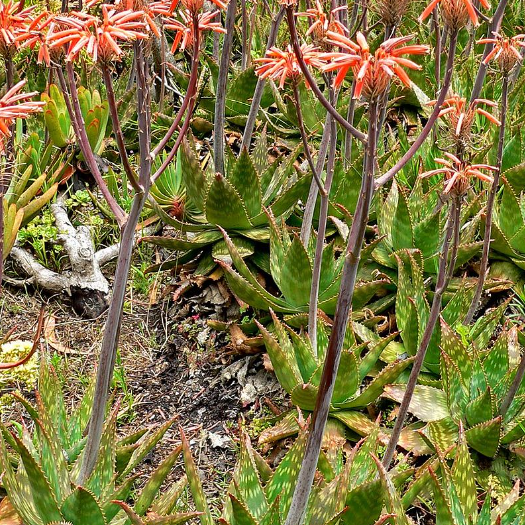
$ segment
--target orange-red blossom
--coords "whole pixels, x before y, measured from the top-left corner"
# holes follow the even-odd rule
[[[124,51],[119,45],[123,42],[128,43],[140,39],[148,38],[143,12],[130,10],[118,11],[111,6],[104,4],[102,8],[102,18],[82,12],[73,12],[69,17],[57,17],[57,20],[70,28],[58,32],[53,35],[52,48],[68,44],[66,58],[69,62],[75,60],[81,50],[85,49],[88,55],[95,61],[104,61],[119,60]]]
[[[318,40],[323,40],[325,37],[327,32],[330,31],[343,35],[349,31],[346,28],[336,17],[337,12],[347,8],[347,6],[342,6],[333,10],[327,15],[320,0],[316,0],[315,7],[310,8],[303,12],[295,13],[298,17],[302,16],[310,18],[312,21],[310,26],[306,33],[307,36],[313,33]]]
[[[437,158],[433,160],[444,167],[425,172],[420,175],[421,178],[427,178],[439,174],[445,174],[445,178],[446,184],[444,190],[445,194],[453,192],[459,195],[463,194],[467,190],[470,183],[470,179],[474,177],[484,182],[493,183],[493,176],[483,172],[485,171],[494,172],[498,171],[498,168],[490,165],[482,164],[469,164],[462,161],[454,155],[447,152],[445,155],[448,159]]]
[[[523,57],[520,51],[525,47],[525,34],[520,34],[513,37],[506,37],[495,31],[493,38],[485,38],[478,41],[477,44],[493,44],[494,47],[484,60],[483,63],[486,65],[493,59],[497,61],[502,71],[507,74],[513,69],[515,65],[523,60]]]
[[[5,139],[11,136],[11,128],[17,118],[26,118],[33,113],[41,111],[45,103],[29,100],[34,96],[39,94],[37,92],[27,93],[19,93],[26,83],[25,79],[11,88],[0,100],[0,154],[4,152]]]
[[[0,54],[6,54],[16,46],[16,39],[19,33],[25,30],[32,20],[31,15],[36,6],[31,6],[22,10],[22,3],[9,0],[5,3],[0,0]]]
[[[474,26],[479,25],[479,20],[474,6],[472,0],[432,0],[419,17],[419,21],[424,21],[440,3],[444,11],[445,17],[449,21],[463,19],[465,13],[472,22]],[[491,9],[488,0],[480,0],[481,5],[486,9]]]
[[[323,54],[322,59],[331,61],[322,67],[322,71],[338,71],[333,83],[336,87],[340,86],[349,70],[352,69],[356,81],[355,85],[354,98],[359,98],[362,94],[369,100],[375,99],[383,94],[387,90],[391,80],[395,77],[399,78],[405,86],[410,87],[411,83],[407,74],[403,68],[415,70],[420,70],[421,66],[403,57],[403,55],[421,55],[429,53],[429,47],[425,45],[404,45],[414,37],[411,35],[389,39],[382,43],[374,53],[370,52],[369,46],[363,34],[358,31],[355,42],[343,35],[329,31],[327,34],[329,43],[342,48],[348,52],[332,52]]]
[[[291,45],[287,45],[289,46],[284,50],[274,47],[270,48],[266,53],[265,57],[254,60],[261,65],[256,68],[256,73],[262,78],[279,81],[279,88],[283,88],[288,78],[296,80],[302,76],[301,69]],[[324,63],[320,58],[320,54],[315,47],[311,45],[304,44],[300,47],[303,59],[306,64],[317,68],[321,67]]]

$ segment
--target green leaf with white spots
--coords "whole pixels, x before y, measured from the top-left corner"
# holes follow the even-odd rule
[[[465,433],[469,446],[488,457],[494,457],[498,450],[501,438],[501,418],[500,416],[491,420],[470,428]]]
[[[101,509],[94,496],[89,491],[82,487],[76,487],[74,491],[62,502],[60,511],[66,521],[70,522],[73,525],[106,525],[106,521]]]
[[[469,453],[467,444],[463,434],[457,449],[452,468],[451,473],[464,516],[469,517],[474,516],[477,511],[477,494],[474,469],[471,457]]]
[[[204,493],[197,468],[192,456],[190,446],[184,433],[181,429],[181,434],[182,448],[185,468],[191,493],[193,498],[196,510],[202,513],[199,517],[201,525],[214,525],[213,519]]]
[[[247,150],[243,149],[240,155],[234,164],[233,168],[228,172],[228,180],[238,192],[246,208],[249,217],[253,217],[262,212],[261,203],[262,199],[260,185],[259,177],[250,157]]]
[[[221,174],[216,174],[208,189],[206,196],[205,210],[206,218],[210,224],[218,225],[226,229],[236,229],[240,230],[252,228],[252,224],[248,217],[247,210],[239,193],[233,185],[225,178]]]
[[[205,198],[207,190],[207,184],[206,177],[201,169],[200,164],[191,146],[189,141],[185,138],[182,143],[181,150],[181,166],[182,176],[188,197],[200,211],[204,211],[205,202]]]
[[[298,236],[294,236],[290,247],[285,254],[284,258],[281,262],[281,268],[280,285],[283,295],[292,306],[307,306],[309,302],[312,279],[312,269],[309,257],[303,245]]]

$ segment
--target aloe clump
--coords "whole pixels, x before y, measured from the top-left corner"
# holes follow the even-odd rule
[[[297,234],[291,234],[285,226],[279,227],[277,222],[269,213],[268,218],[269,225],[270,249],[269,258],[258,257],[256,262],[271,275],[280,292],[280,295],[274,295],[261,285],[256,276],[244,260],[233,239],[225,234],[225,240],[233,266],[223,261],[221,265],[225,272],[226,279],[232,291],[242,300],[255,308],[291,314],[308,313],[315,247],[315,238],[306,247]],[[322,261],[318,308],[329,315],[334,314],[343,268],[344,258],[340,250],[336,246],[334,241],[324,248]],[[392,297],[387,297],[390,280],[384,276],[377,275],[364,265],[360,270],[353,301],[354,316],[367,306],[376,312],[388,305]],[[369,301],[377,296],[378,303],[375,307],[368,305]],[[374,249],[372,244],[364,250],[365,255]]]
[[[380,359],[387,346],[394,340],[396,334],[369,344],[369,331],[361,325],[354,323],[348,329],[330,408],[330,416],[343,422],[353,431],[362,436],[367,435],[373,427],[371,420],[357,410],[375,402],[382,395],[384,386],[396,380],[400,375],[412,362],[412,358],[404,359],[388,358],[393,361],[389,365]],[[317,346],[318,354],[314,354],[311,342],[307,335],[298,333],[284,324],[272,312],[274,333],[259,325],[267,351],[280,384],[291,396],[292,403],[304,411],[312,411],[315,405],[328,342],[328,334],[323,324],[319,325]],[[363,382],[368,378],[366,386]],[[358,344],[358,339],[364,342]]]
[[[15,427],[12,431],[2,424],[0,440],[0,463],[4,474],[2,482],[10,504],[25,525],[42,525],[52,523],[70,523],[74,525],[100,525],[133,523],[133,525],[152,525],[156,523],[183,523],[200,516],[203,525],[211,525],[211,521],[203,517],[209,516],[209,511],[202,497],[202,490],[185,438],[153,472],[142,487],[134,495],[134,508],[130,507],[127,502],[135,488],[135,470],[173,424],[173,419],[154,429],[143,429],[123,438],[117,438],[116,428],[118,404],[110,413],[106,421],[96,466],[84,485],[79,486],[77,481],[86,439],[84,433],[93,403],[94,385],[91,384],[81,401],[72,411],[68,411],[58,378],[52,368],[43,363],[40,372],[39,389],[34,406],[20,396],[15,397],[23,404],[36,429],[32,435],[26,427]],[[187,476],[175,482],[161,494],[160,490],[182,452],[188,469]],[[178,500],[188,481],[195,498],[196,512],[177,513]]]
[[[180,172],[186,197],[182,217],[171,216],[161,207],[170,197],[168,192],[159,187],[154,192],[154,208],[164,222],[174,227],[177,233],[177,237],[165,237],[147,236],[143,240],[178,252],[184,260],[199,259],[196,274],[206,274],[215,268],[214,259],[223,259],[229,255],[220,229],[227,231],[243,257],[248,257],[261,250],[261,243],[267,243],[269,238],[268,209],[277,217],[286,219],[292,212],[298,201],[306,196],[312,176],[302,176],[296,180],[292,177],[294,161],[298,152],[293,153],[282,162],[275,162],[268,165],[266,139],[263,135],[252,156],[244,149],[237,159],[232,153],[227,160],[226,175],[207,173],[202,169],[196,154],[188,140],[182,143],[180,159]],[[177,177],[178,170],[174,170],[173,177]],[[163,185],[172,184],[164,180]],[[170,267],[169,263],[162,268]]]
[[[502,414],[502,406],[517,371],[520,360],[520,343],[523,339],[515,327],[504,331],[488,346],[503,311],[500,307],[490,314],[490,322],[483,318],[474,325],[471,333],[461,336],[442,320],[441,325],[441,386],[417,385],[409,408],[410,412],[426,424],[419,432],[430,447],[443,451],[456,442],[460,428],[464,428],[466,441],[470,447],[486,457],[494,457],[500,448],[517,442],[525,436],[525,384],[521,385],[507,410]],[[401,401],[406,386],[393,384],[385,387],[385,396],[397,401]]]
[[[403,524],[407,523],[396,489],[413,473],[409,470],[389,476],[383,470],[378,477],[378,466],[374,458],[378,448],[378,431],[377,426],[370,436],[361,442],[349,453],[344,452],[345,436],[344,428],[337,421],[329,421],[317,469],[316,485],[310,497],[304,525],[369,525],[386,522],[388,515],[395,516]],[[304,428],[277,467],[273,470],[252,446],[246,434],[242,436],[239,458],[228,492],[221,521],[226,525],[282,525],[290,507],[292,496],[306,445],[306,436]]]

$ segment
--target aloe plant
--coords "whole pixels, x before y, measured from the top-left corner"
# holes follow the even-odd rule
[[[395,180],[385,198],[377,200],[377,212],[378,234],[383,237],[372,255],[376,261],[387,268],[395,269],[397,265],[395,252],[406,249],[419,250],[422,256],[424,273],[429,274],[437,274],[438,262],[446,216],[446,210],[440,204],[440,187],[429,187],[426,181],[418,178],[412,190],[400,187]],[[481,220],[477,211],[480,206],[477,198],[473,198],[466,210],[464,210],[462,220],[463,225],[457,257],[456,268],[473,259],[480,251],[482,243],[475,240]]]
[[[96,154],[100,154],[104,148],[104,142],[109,116],[109,109],[108,102],[102,98],[98,90],[89,90],[80,86],[78,93],[81,111],[85,124],[90,146]],[[63,93],[52,83],[49,87],[49,94],[43,93],[41,97],[46,103],[44,110],[45,125],[52,143],[59,148],[65,148],[72,140],[74,136],[71,120]]]
[[[525,496],[520,494],[520,482],[518,481],[512,490],[503,497],[498,494],[497,502],[493,504],[493,489],[489,489],[486,493],[483,501],[478,504],[478,496],[475,478],[475,467],[469,453],[465,438],[461,436],[451,467],[444,458],[440,458],[437,468],[428,467],[431,481],[430,486],[433,496],[437,523],[448,523],[452,525],[458,525],[468,523],[474,525],[490,525],[494,524],[511,525],[522,523],[525,518]]]
[[[201,496],[202,490],[185,438],[151,474],[144,485],[134,495],[134,508],[125,503],[132,493],[137,475],[132,474],[173,424],[173,419],[155,429],[141,429],[123,438],[117,438],[116,429],[118,405],[112,410],[106,421],[99,455],[95,468],[85,484],[78,486],[77,481],[86,439],[83,433],[88,423],[94,394],[93,382],[77,406],[69,412],[58,378],[53,369],[43,362],[41,366],[39,385],[35,406],[20,396],[15,396],[25,407],[35,426],[34,434],[30,434],[27,428],[15,427],[13,432],[2,424],[0,442],[0,463],[4,471],[3,485],[10,503],[25,525],[41,525],[45,523],[71,523],[75,525],[99,525],[131,523],[138,525],[160,523],[183,523],[200,516],[203,525],[210,525],[208,508]],[[187,476],[175,481],[162,494],[160,490],[182,452],[185,460]],[[187,482],[195,495],[195,512],[180,513],[175,510]]]
[[[339,420],[359,435],[364,436],[370,431],[371,421],[356,410],[374,403],[382,395],[384,386],[396,380],[414,359],[399,359],[396,352],[396,344],[391,345],[388,352],[384,350],[394,341],[396,334],[383,339],[375,339],[373,334],[361,324],[353,322],[348,329],[338,374],[330,407],[330,416]],[[322,323],[319,324],[317,347],[317,355],[313,350],[311,342],[307,335],[298,333],[290,327],[280,322],[276,315],[272,312],[274,333],[259,324],[265,346],[280,384],[290,394],[292,403],[303,410],[313,411],[318,393],[320,380],[325,358],[329,335]],[[369,379],[365,386],[363,381]],[[370,342],[373,337],[375,342]]]
[[[306,248],[296,233],[291,235],[285,226],[279,227],[272,216],[268,214],[270,243],[269,261],[260,256],[255,261],[271,275],[280,292],[280,295],[274,295],[263,287],[242,257],[242,253],[228,235],[223,235],[233,265],[219,261],[225,272],[226,279],[232,291],[242,300],[255,308],[291,314],[308,313],[315,247],[315,236]],[[354,297],[353,316],[359,316],[366,305],[377,312],[391,304],[393,296],[387,294],[390,281],[386,276],[377,275],[373,269],[363,265],[359,273]],[[318,308],[329,315],[334,314],[343,268],[344,258],[333,241],[323,249]],[[367,303],[378,294],[379,298],[373,306]],[[373,249],[373,244],[364,249],[365,254],[370,253]]]
[[[196,274],[206,274],[216,267],[213,258],[219,259],[229,256],[221,229],[227,230],[242,257],[248,257],[256,251],[257,243],[267,242],[269,238],[269,220],[265,209],[269,209],[276,217],[285,218],[289,216],[300,199],[304,198],[310,185],[311,176],[303,176],[294,182],[291,176],[296,153],[292,153],[285,161],[268,165],[266,140],[263,136],[251,157],[245,149],[236,160],[232,153],[227,160],[226,175],[208,174],[202,170],[196,154],[188,141],[184,141],[181,149],[180,166],[186,197],[182,220],[169,215],[160,204],[170,199],[170,192],[158,186],[154,194],[153,207],[164,222],[174,227],[178,233],[178,237],[147,236],[143,240],[179,252],[184,259],[199,259],[200,263],[196,270]],[[173,177],[169,183],[172,187],[177,185],[176,178],[180,172],[176,169],[171,172]]]
[[[503,414],[502,406],[517,371],[520,359],[520,349],[523,339],[516,327],[503,331],[487,349],[491,339],[506,306],[504,302],[503,307],[499,307],[476,322],[471,329],[463,328],[469,333],[457,333],[445,322],[441,321],[441,384],[420,384],[416,386],[414,396],[408,410],[427,425],[420,431],[424,439],[438,450],[445,450],[456,442],[460,428],[464,427],[466,441],[474,450],[488,457],[494,457],[501,446],[507,446],[520,440],[525,434],[525,383],[520,386],[508,409]],[[396,384],[385,387],[385,396],[399,402],[404,395],[405,385]]]
[[[378,466],[373,458],[378,448],[377,429],[366,439],[361,442],[347,455],[342,451],[345,442],[344,431],[340,423],[331,420],[327,426],[323,447],[317,467],[318,473],[317,482],[309,501],[304,524],[309,525],[371,525],[375,523],[384,523],[388,518],[396,516],[401,524],[407,522],[394,486],[399,485],[412,473],[408,471],[393,476],[377,478]],[[263,458],[252,447],[248,435],[242,434],[239,459],[229,488],[221,522],[226,525],[281,525],[289,509],[293,492],[306,444],[306,435],[304,429],[275,469],[270,468]]]

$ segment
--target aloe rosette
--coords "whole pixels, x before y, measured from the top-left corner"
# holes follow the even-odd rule
[[[245,149],[237,159],[232,153],[227,160],[226,175],[205,173],[189,141],[185,140],[181,148],[180,162],[182,179],[186,195],[185,205],[189,209],[180,219],[169,215],[162,206],[158,194],[152,206],[164,222],[176,229],[177,237],[147,236],[142,240],[178,252],[183,261],[201,258],[196,274],[205,274],[215,267],[214,259],[229,257],[221,229],[227,231],[242,257],[252,256],[261,243],[267,243],[269,238],[268,216],[264,209],[269,209],[276,217],[287,218],[300,200],[305,198],[311,182],[311,175],[295,179],[292,175],[297,151],[281,162],[274,162],[268,165],[266,140],[263,136],[251,157]],[[169,268],[169,263],[162,267]]]
[[[389,516],[396,516],[396,523],[408,524],[396,487],[401,486],[412,473],[412,469],[391,475],[386,473],[374,458],[378,449],[378,432],[376,428],[369,437],[361,442],[347,455],[342,449],[346,441],[344,430],[338,422],[329,420],[325,434],[324,446],[319,459],[315,486],[310,497],[304,523],[308,525],[371,525],[385,522]],[[221,521],[225,525],[282,525],[290,507],[292,496],[306,445],[306,435],[304,428],[276,468],[272,469],[252,446],[248,437],[242,434],[239,457],[228,492]]]
[[[418,384],[408,411],[426,424],[419,432],[428,445],[442,451],[454,444],[458,438],[460,428],[464,429],[466,441],[471,448],[488,457],[494,457],[501,446],[507,446],[525,437],[525,384],[521,385],[509,408],[504,415],[500,415],[500,408],[507,394],[518,367],[520,355],[520,343],[523,339],[515,327],[502,332],[488,348],[489,342],[504,311],[500,306],[487,324],[482,318],[472,329],[470,344],[462,338],[445,322],[441,322],[441,385]],[[399,402],[404,395],[405,385],[394,385],[385,386],[385,396]]]
[[[315,251],[315,236],[312,236],[312,242],[305,246],[297,234],[289,232],[285,225],[279,226],[272,214],[268,212],[270,247],[268,256],[260,254],[255,261],[264,271],[270,275],[278,288],[280,294],[271,294],[259,281],[256,275],[248,265],[232,239],[224,231],[224,239],[232,262],[220,261],[230,288],[237,297],[254,308],[279,312],[298,316],[297,321],[304,320],[304,314],[308,312],[313,271],[313,262]],[[363,265],[359,272],[353,299],[353,307],[354,315],[359,316],[364,307],[377,312],[388,305],[393,297],[387,294],[390,281],[387,277],[375,273]],[[330,242],[323,250],[319,294],[319,309],[329,315],[334,313],[343,268],[344,258],[334,242]],[[363,262],[374,246],[370,245],[364,249]],[[374,304],[368,304],[373,298],[377,298]]]
[[[394,341],[397,333],[383,339],[379,338],[368,344],[374,335],[360,323],[352,323],[348,329],[330,408],[330,416],[339,420],[360,436],[366,436],[373,427],[372,421],[358,410],[376,402],[383,392],[383,387],[396,380],[412,362],[413,358],[399,359],[392,344],[385,353],[385,349]],[[290,394],[292,403],[302,410],[313,411],[319,387],[328,341],[328,334],[323,324],[319,323],[317,347],[318,355],[314,353],[309,337],[303,333],[299,333],[279,320],[272,311],[273,333],[259,324],[266,349],[277,377],[282,387]],[[382,359],[390,361],[387,365]]]
[[[183,434],[182,444],[174,449],[150,475],[140,489],[135,489],[136,476],[133,472],[172,426],[174,420],[168,421],[156,429],[143,429],[123,438],[117,437],[116,425],[118,406],[111,411],[106,421],[98,460],[91,475],[81,487],[77,483],[85,440],[84,431],[88,423],[93,401],[94,383],[91,384],[78,406],[69,412],[60,386],[60,382],[52,368],[42,363],[35,407],[19,395],[17,399],[24,405],[35,427],[34,435],[25,427],[16,427],[12,432],[2,424],[0,434],[0,464],[4,473],[2,482],[10,505],[2,505],[2,512],[15,511],[25,525],[41,525],[49,523],[72,523],[76,525],[123,525],[128,522],[135,525],[182,524],[199,516],[203,525],[212,525],[211,516],[203,495],[195,465]],[[187,475],[167,486],[164,492],[160,492],[181,453],[184,457]],[[177,512],[178,501],[188,484],[193,495],[196,511],[183,513]],[[134,507],[127,504],[133,492]]]

